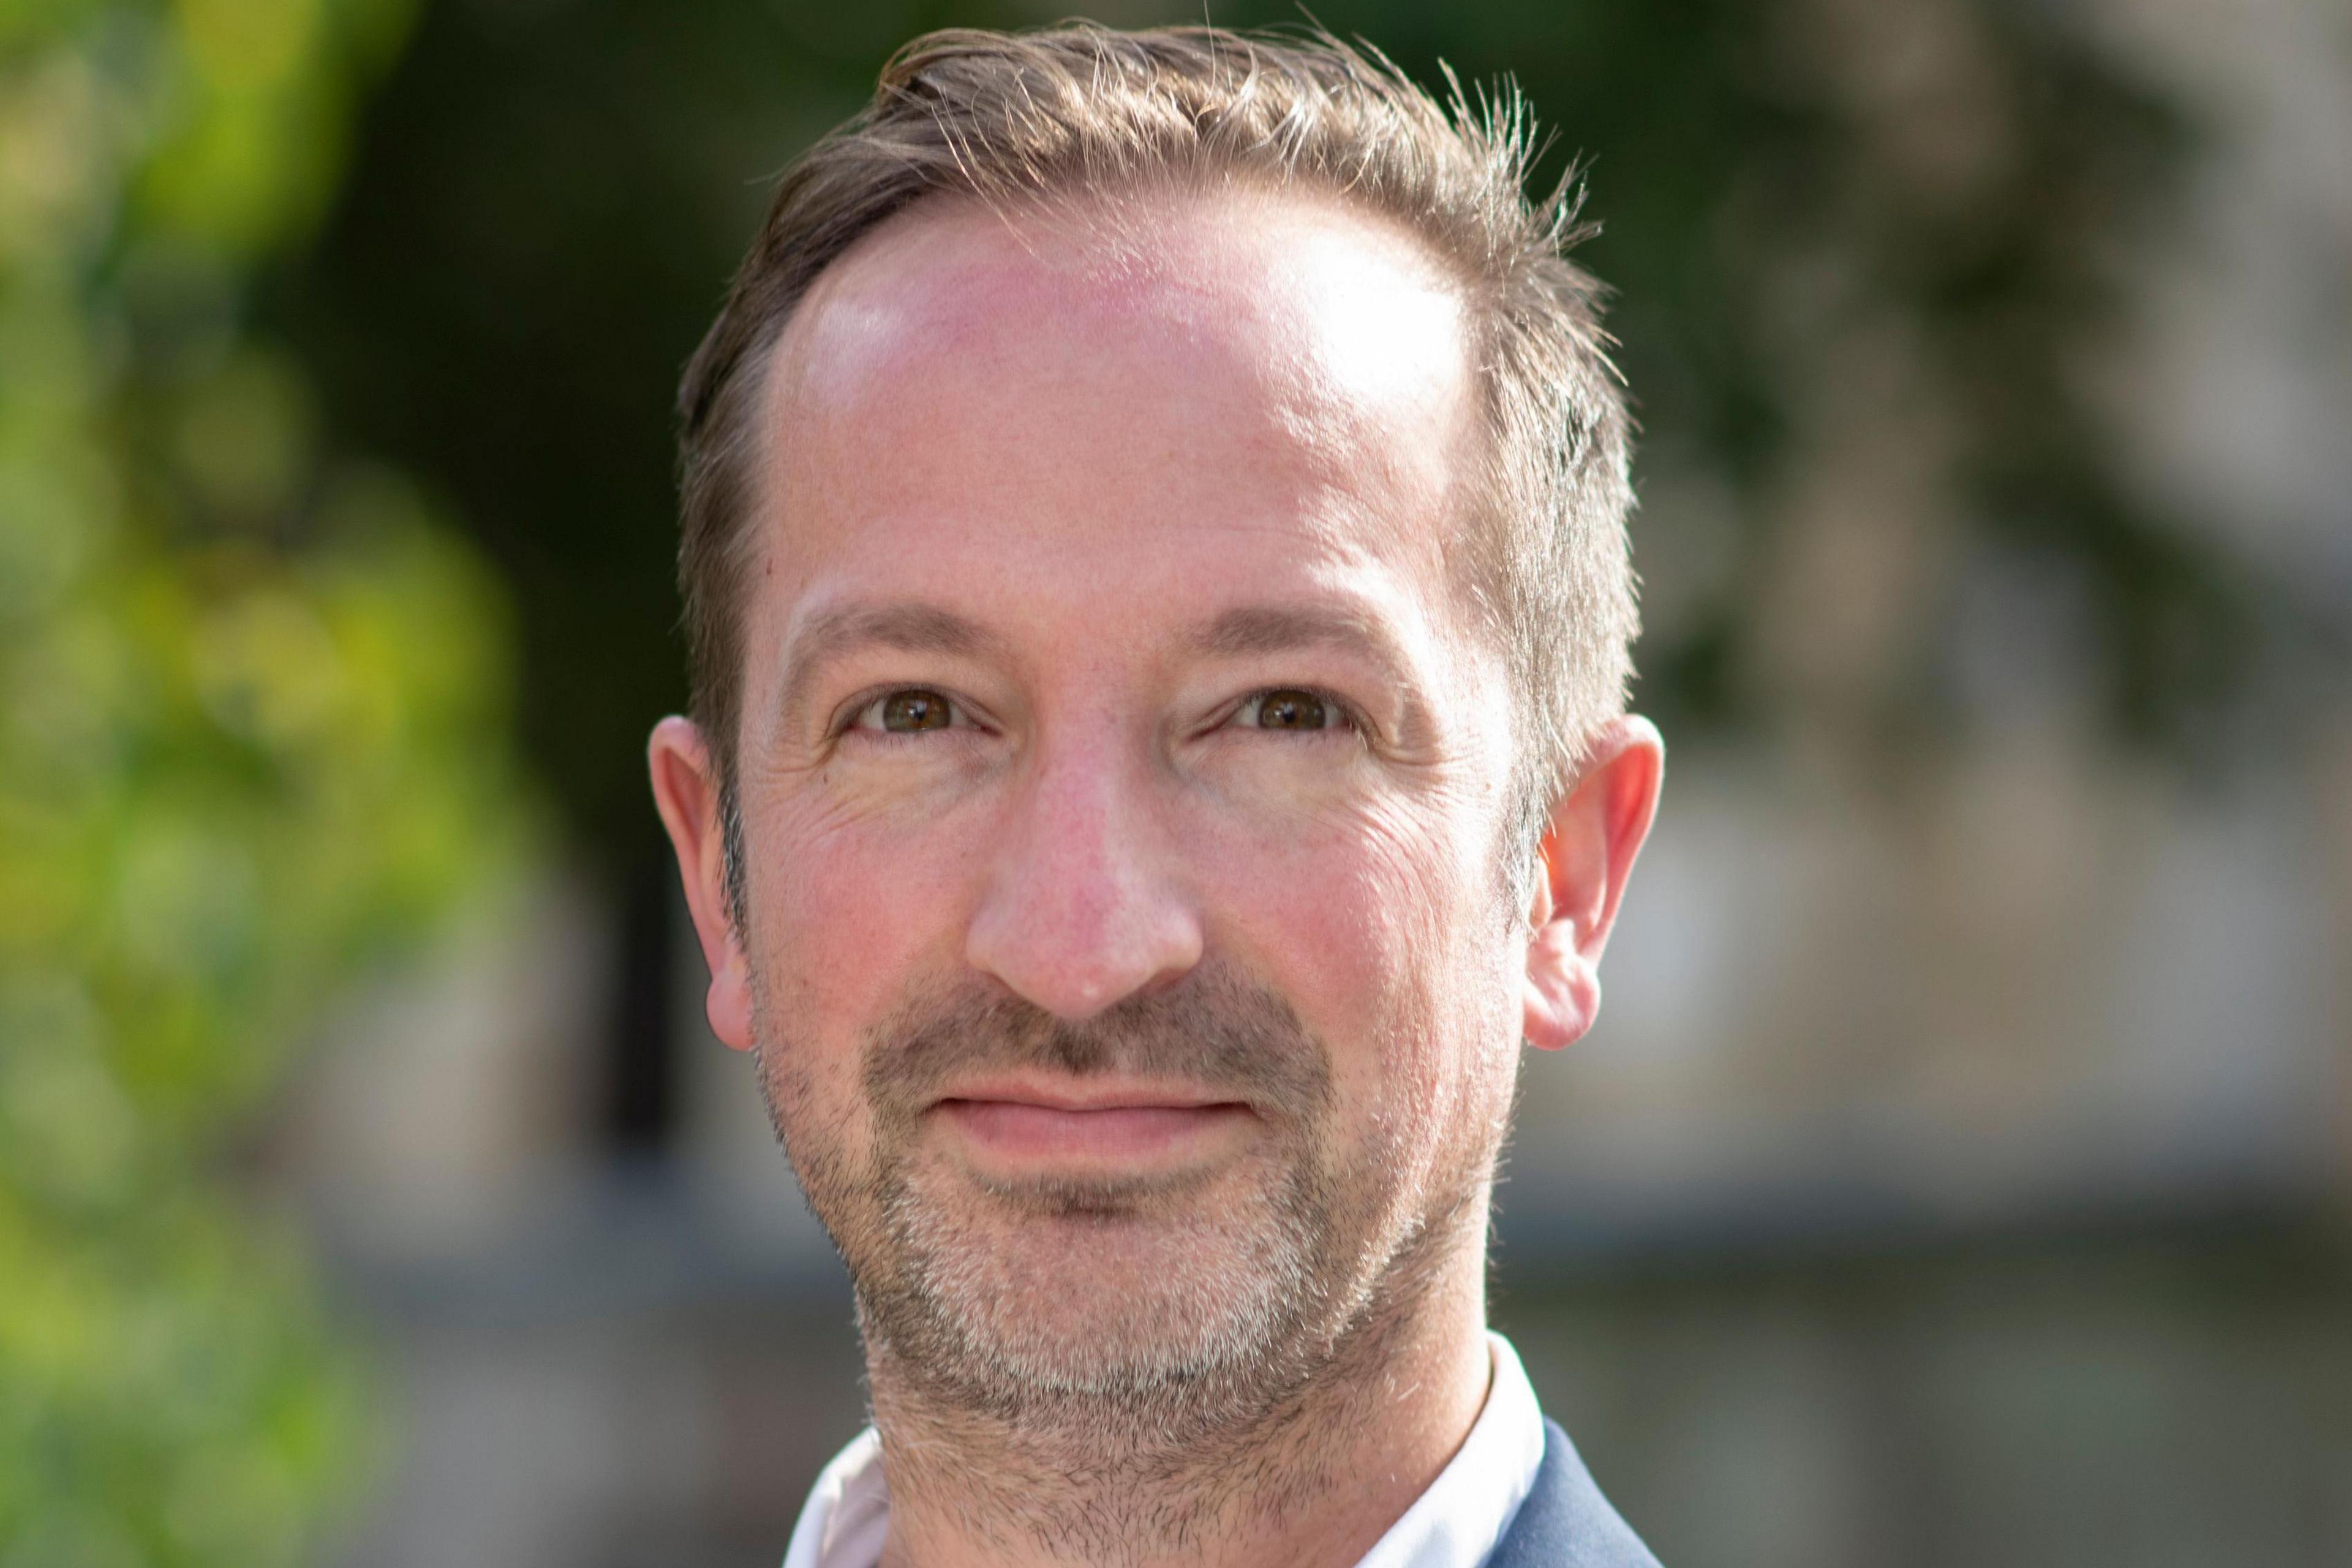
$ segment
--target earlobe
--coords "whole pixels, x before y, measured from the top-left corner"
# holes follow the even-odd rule
[[[730,941],[728,947],[732,960],[725,966],[713,972],[706,1000],[706,1016],[715,1037],[732,1049],[749,1051],[756,1045],[748,974],[740,945]]]
[[[657,723],[648,742],[648,764],[656,806],[677,856],[688,904],[711,978],[705,1011],[716,1037],[735,1049],[750,1049],[754,1043],[748,963],[730,907],[726,881],[726,850],[719,784],[709,751],[696,725],[675,715]]]
[[[1562,1049],[1585,1035],[1597,1017],[1601,995],[1598,968],[1631,870],[1654,819],[1663,773],[1664,747],[1654,725],[1629,714],[1615,721],[1595,739],[1574,786],[1556,809],[1542,841],[1539,882],[1532,902],[1523,990],[1523,1036],[1528,1044],[1539,1049]]]

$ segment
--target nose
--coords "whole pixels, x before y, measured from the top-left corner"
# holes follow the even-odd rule
[[[1007,813],[986,888],[967,933],[967,960],[1034,1005],[1070,1021],[1083,1020],[1131,995],[1146,993],[1189,972],[1202,957],[1202,935],[1197,910],[1172,870],[1147,769],[1106,742],[1041,757]]]

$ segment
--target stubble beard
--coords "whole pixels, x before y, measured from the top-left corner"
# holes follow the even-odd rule
[[[1339,1163],[1333,1152],[1328,1057],[1277,995],[1207,967],[1165,993],[1131,999],[1077,1026],[1000,993],[964,992],[910,1005],[867,1042],[862,1086],[875,1136],[867,1157],[853,1162],[801,1091],[790,1040],[761,1022],[762,1091],[810,1205],[849,1267],[877,1398],[968,1434],[982,1428],[1056,1474],[1142,1480],[1218,1468],[1276,1436],[1313,1385],[1376,1370],[1465,1225],[1480,1224],[1492,1144],[1475,1139],[1418,1194],[1408,1194],[1394,1127],[1377,1124]],[[955,1075],[1038,1067],[1078,1076],[1117,1075],[1186,1083],[1251,1106],[1265,1131],[1234,1165],[1159,1180],[979,1182],[919,1145],[919,1116]]]

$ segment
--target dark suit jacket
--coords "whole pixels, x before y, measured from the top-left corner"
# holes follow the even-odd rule
[[[1545,1452],[1531,1490],[1487,1560],[1486,1568],[1659,1568],[1658,1563],[1601,1495],[1563,1429],[1547,1418]]]

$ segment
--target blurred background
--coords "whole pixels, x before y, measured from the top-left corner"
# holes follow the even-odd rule
[[[1664,811],[1611,952],[1601,1027],[1571,1054],[1531,1062],[1501,1207],[1495,1311],[1609,1491],[1674,1568],[2352,1564],[2352,13],[2325,0],[1324,0],[1315,15],[1426,79],[1514,74],[1555,136],[1543,174],[1589,159],[1599,270],[1641,415],[1642,702],[1676,749]],[[9,0],[0,6],[0,1566],[772,1563],[816,1468],[862,1420],[845,1288],[772,1143],[744,1065],[704,1032],[700,972],[642,778],[643,736],[683,695],[672,572],[670,392],[784,163],[858,103],[890,48],[929,26],[1054,20],[1027,0]],[[1199,20],[1180,7],[1113,0],[1107,23]],[[1296,24],[1297,10],[1253,0],[1215,21]]]

